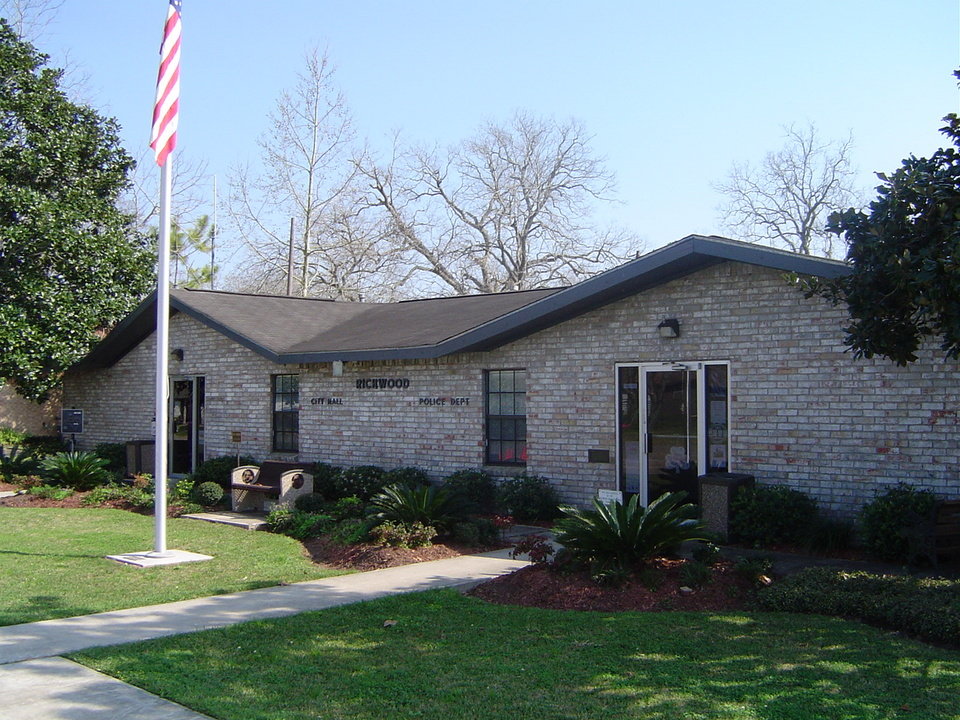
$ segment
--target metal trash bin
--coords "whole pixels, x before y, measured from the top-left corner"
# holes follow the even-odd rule
[[[714,472],[699,476],[700,502],[702,518],[706,530],[717,537],[721,541],[727,541],[729,533],[729,523],[730,505],[733,498],[740,489],[746,487],[753,487],[755,483],[755,476],[747,474],[724,472]]]

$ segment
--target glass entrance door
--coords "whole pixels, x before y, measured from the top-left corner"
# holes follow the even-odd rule
[[[725,362],[620,365],[617,369],[618,431],[618,471],[620,490],[629,494],[640,494],[642,504],[647,505],[664,493],[683,490],[694,503],[698,498],[698,476],[705,472],[728,469],[728,367]]]
[[[698,399],[698,374],[696,370],[653,367],[642,369],[642,382],[644,413],[644,445],[641,464],[643,483],[646,487],[646,504],[666,493],[684,490],[693,501],[697,498],[697,487],[699,448]]]
[[[203,459],[204,429],[204,393],[205,387],[204,378],[175,379],[171,380],[170,407],[170,473],[176,475],[184,475],[192,473]]]

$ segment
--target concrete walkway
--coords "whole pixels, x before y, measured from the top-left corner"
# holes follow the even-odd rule
[[[115,718],[190,720],[205,717],[57,656],[87,649],[215,628],[253,620],[280,617],[393,595],[438,588],[467,587],[525,566],[526,562],[509,558],[509,549],[490,553],[458,557],[312,581],[184,601],[69,618],[0,627],[0,694],[4,720],[77,720]]]

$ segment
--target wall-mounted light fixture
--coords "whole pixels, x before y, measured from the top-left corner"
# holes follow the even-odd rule
[[[676,338],[680,336],[680,325],[679,320],[674,318],[675,319],[664,319],[657,327],[660,338]]]
[[[332,375],[335,377],[339,377],[343,376],[344,366],[343,361],[339,360],[333,360],[332,363]]]
[[[174,358],[179,361],[183,361],[184,357],[184,351],[182,348],[173,349],[170,354],[172,358]]]

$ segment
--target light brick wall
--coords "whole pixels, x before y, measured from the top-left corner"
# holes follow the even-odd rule
[[[960,497],[960,368],[931,351],[904,369],[884,360],[855,360],[842,346],[844,312],[817,299],[806,299],[776,271],[734,263],[724,263],[580,316],[488,353],[466,354],[424,362],[347,363],[343,377],[333,377],[329,365],[280,367],[183,315],[172,318],[170,347],[184,347],[184,361],[171,363],[171,374],[206,376],[206,456],[234,453],[229,431],[243,431],[243,452],[264,458],[270,454],[270,374],[285,372],[300,373],[300,459],[346,464],[417,465],[439,477],[455,469],[480,466],[483,458],[483,370],[527,368],[528,471],[552,478],[567,501],[585,505],[599,488],[616,488],[616,464],[588,464],[587,450],[598,447],[616,457],[615,363],[720,360],[730,361],[731,425],[731,470],[755,474],[760,481],[785,483],[810,493],[830,512],[851,517],[880,487],[903,480],[921,484],[949,497]],[[84,445],[149,437],[153,398],[153,339],[149,339],[111,368],[97,373],[71,374],[65,384],[65,407],[84,407],[88,414]],[[410,387],[399,389],[357,389],[356,380],[365,378],[408,378]],[[660,339],[655,326],[670,316],[681,320],[680,338]],[[420,398],[447,398],[445,405],[424,405]],[[452,405],[448,398],[468,398],[468,404]]]

